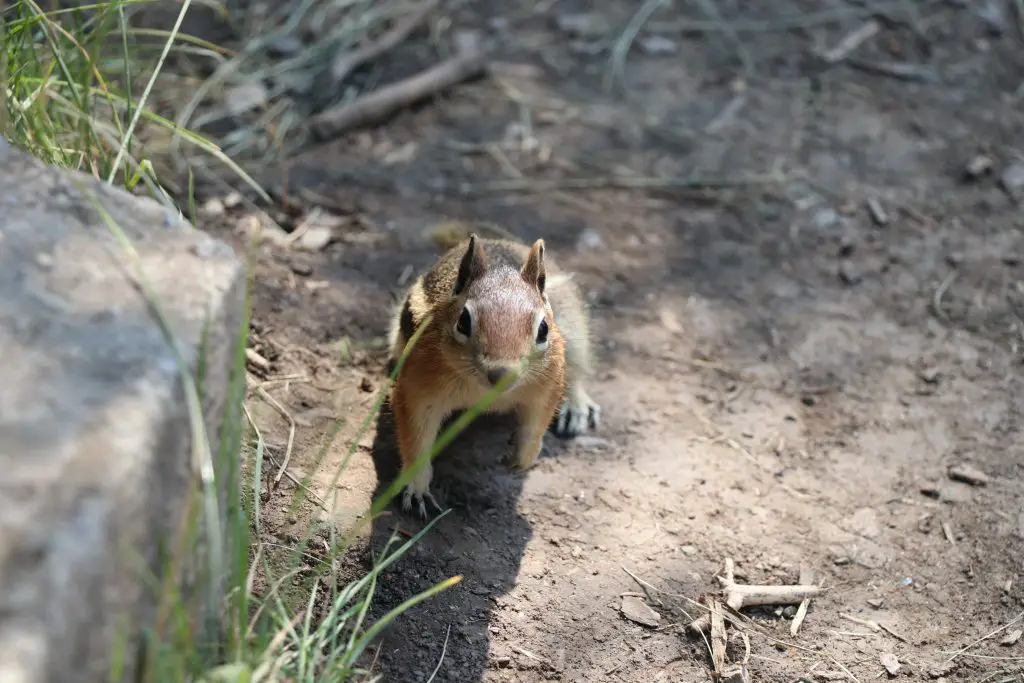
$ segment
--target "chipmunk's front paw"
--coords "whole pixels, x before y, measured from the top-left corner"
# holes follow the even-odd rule
[[[564,438],[571,438],[581,435],[589,428],[597,428],[600,423],[601,415],[601,408],[584,390],[579,389],[567,396],[560,407],[554,426],[554,431],[557,436]]]
[[[524,460],[517,451],[510,451],[502,457],[501,462],[513,472],[524,472],[532,467],[533,463],[532,459],[528,460]]]
[[[543,435],[538,439],[532,439],[523,433],[509,440],[510,445],[515,444],[513,448],[506,451],[499,461],[514,472],[524,472],[532,468],[536,460],[545,450]]]
[[[421,492],[413,491],[411,485],[404,490],[402,501],[402,508],[404,513],[411,513],[415,502],[415,509],[419,516],[424,519],[428,519],[429,517],[426,504],[428,500],[438,513],[443,512],[442,508],[429,490]]]
[[[413,478],[404,490],[402,500],[402,510],[408,514],[412,509],[415,501],[416,510],[421,518],[425,519],[429,517],[427,510],[426,502],[429,501],[439,514],[443,510],[430,491],[430,484],[432,477],[432,468],[428,462]]]

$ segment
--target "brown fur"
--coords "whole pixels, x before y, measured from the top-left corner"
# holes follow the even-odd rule
[[[414,330],[427,323],[416,345],[411,349],[390,393],[403,468],[409,467],[434,440],[445,416],[473,405],[491,388],[486,373],[499,369],[518,373],[523,358],[537,354],[534,344],[538,310],[543,309],[548,329],[548,347],[529,363],[517,381],[490,406],[491,412],[515,412],[519,421],[516,462],[519,467],[530,467],[541,448],[543,435],[555,416],[570,379],[580,380],[589,375],[589,341],[587,337],[586,316],[574,286],[567,278],[548,286],[561,273],[545,253],[543,240],[538,240],[530,247],[507,239],[484,239],[474,236],[444,253],[434,265],[414,282],[391,324],[391,362],[398,360]],[[468,342],[458,343],[453,331],[466,305],[472,309],[472,336]],[[405,504],[411,493],[421,497],[429,494],[430,466],[428,462],[407,490]]]

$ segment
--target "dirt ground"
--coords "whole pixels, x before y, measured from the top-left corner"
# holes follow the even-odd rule
[[[547,436],[547,454],[523,477],[499,465],[512,425],[499,417],[478,422],[441,457],[435,481],[452,511],[380,582],[377,615],[447,576],[461,574],[462,583],[407,613],[383,636],[373,667],[390,683],[432,681],[709,681],[707,646],[683,633],[691,600],[712,589],[726,557],[748,583],[791,584],[807,566],[825,587],[796,637],[790,635],[791,610],[751,609],[749,668],[755,682],[886,679],[880,654],[895,654],[903,680],[1024,681],[1024,644],[1000,644],[1024,623],[1024,462],[1021,458],[1024,224],[1016,193],[1024,189],[1024,48],[1011,2],[881,2],[880,31],[832,66],[814,53],[837,45],[867,19],[841,15],[864,4],[722,0],[716,6],[735,31],[689,7],[695,30],[685,30],[681,6],[657,11],[628,56],[618,93],[604,90],[610,47],[638,5],[620,0],[525,2],[467,2],[448,15],[454,28],[479,28],[504,39],[491,76],[464,85],[379,127],[325,143],[280,167],[258,169],[265,184],[342,218],[329,247],[310,251],[269,246],[261,252],[255,289],[254,348],[268,360],[266,390],[295,417],[297,432],[289,469],[296,478],[313,473],[318,497],[339,502],[339,524],[351,524],[395,466],[394,442],[387,415],[364,436],[337,487],[330,482],[384,378],[383,336],[401,284],[437,254],[422,230],[448,218],[498,222],[524,239],[545,238],[551,254],[581,282],[592,309],[600,366],[592,392],[604,410],[599,431],[570,443]],[[325,513],[314,502],[288,516],[292,484],[286,479],[265,506],[268,541],[289,544]],[[394,510],[349,557],[359,571],[395,526],[415,532],[423,523]],[[620,610],[623,595],[644,593],[631,574],[658,589],[645,599],[662,617],[656,629],[629,621]],[[278,460],[286,447],[288,422],[257,396],[251,408]],[[723,190],[686,189],[680,179],[694,174],[731,181]],[[590,178],[600,188],[530,187],[543,178]],[[974,486],[949,477],[950,466],[971,465],[989,479]],[[346,417],[338,437],[317,467],[321,445],[334,417]],[[235,222],[216,217],[207,227],[241,246]],[[422,49],[414,39],[381,68],[405,75],[401,51]],[[778,24],[802,9],[805,28],[781,31]],[[522,177],[519,189],[487,184]],[[848,617],[886,626],[876,631]]]

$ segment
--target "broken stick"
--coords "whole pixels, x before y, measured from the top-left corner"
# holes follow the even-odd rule
[[[723,606],[717,598],[711,598],[708,602],[710,618],[710,638],[712,662],[713,669],[712,674],[713,680],[723,683],[749,683],[750,679],[746,664],[746,657],[743,663],[737,664],[726,664],[727,638]]]
[[[810,604],[810,598],[805,598],[801,602],[790,626],[790,632],[793,637],[796,636],[805,618]],[[800,572],[799,585],[809,585],[813,584],[813,571],[810,567],[802,566]]]
[[[336,55],[332,62],[330,73],[334,83],[339,84],[353,71],[366,63],[374,60],[396,47],[410,35],[439,6],[439,0],[428,0],[418,9],[396,22],[393,27],[374,42],[367,44],[352,52],[345,51]]]
[[[764,605],[796,605],[809,598],[817,596],[821,588],[816,585],[796,585],[770,586],[737,584],[734,579],[734,562],[727,558],[725,562],[725,570],[719,580],[722,586],[726,606],[737,612],[745,607]],[[709,614],[704,614],[691,622],[688,627],[693,632],[707,632],[711,625],[711,618]]]
[[[714,673],[720,676],[725,667],[727,643],[725,622],[721,602],[717,599],[712,597],[709,601],[711,654]]]
[[[847,34],[836,46],[822,54],[824,61],[829,64],[835,64],[841,61],[858,48],[862,44],[878,33],[881,27],[879,23],[874,20],[870,20],[857,29]]]
[[[466,34],[460,42],[456,56],[404,80],[359,97],[354,102],[322,112],[312,119],[312,129],[315,135],[321,139],[334,137],[350,129],[373,124],[401,109],[445,90],[462,81],[483,71],[485,67],[486,50],[481,37],[475,34]]]

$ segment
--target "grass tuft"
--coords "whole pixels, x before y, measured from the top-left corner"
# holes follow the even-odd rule
[[[156,198],[173,205],[155,177],[153,160],[146,156],[145,137],[168,137],[185,143],[217,161],[268,200],[266,192],[214,143],[151,110],[148,105],[154,86],[169,56],[198,41],[180,35],[180,23],[192,1],[182,1],[176,24],[167,33],[133,29],[128,21],[126,9],[147,4],[153,0],[124,0],[83,5],[70,9],[46,11],[34,0],[18,0],[0,13],[0,135],[48,164],[84,171],[109,183],[133,189],[142,181]],[[162,53],[152,58],[136,44],[137,37],[164,37]]]

